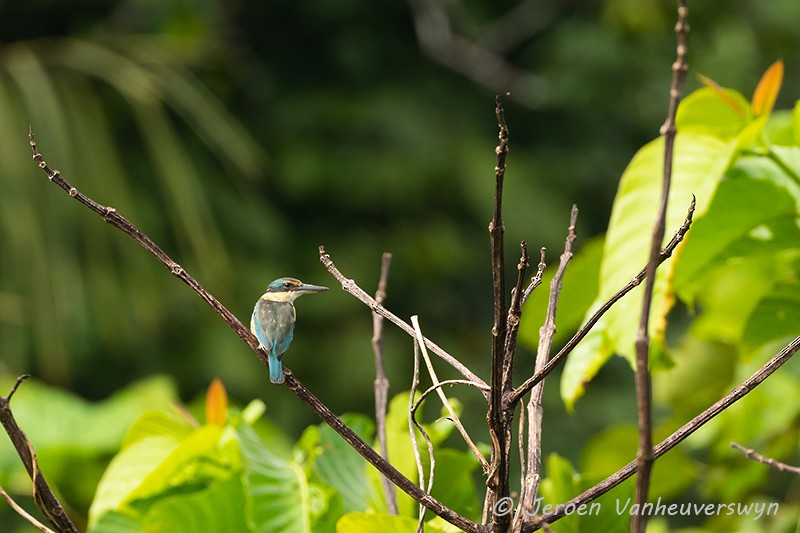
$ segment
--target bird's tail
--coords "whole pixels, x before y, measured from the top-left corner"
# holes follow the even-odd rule
[[[279,384],[284,382],[283,370],[281,362],[273,351],[270,351],[269,358],[269,365],[270,381],[273,383]]]

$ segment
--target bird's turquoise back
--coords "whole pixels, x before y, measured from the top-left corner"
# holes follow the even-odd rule
[[[251,330],[264,348],[268,351],[270,362],[270,380],[274,383],[283,383],[283,374],[281,360],[283,355],[289,347],[292,341],[296,316],[293,304],[289,302],[268,300],[261,298],[255,306],[251,320]]]

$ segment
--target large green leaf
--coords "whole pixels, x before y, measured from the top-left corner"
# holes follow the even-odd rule
[[[600,286],[598,296],[589,313],[623,287],[646,264],[649,253],[652,227],[661,193],[664,146],[663,138],[659,138],[646,145],[636,154],[623,174],[615,201],[606,238],[600,274]],[[665,242],[682,223],[693,194],[697,197],[696,216],[700,217],[706,212],[718,184],[729,164],[735,149],[735,141],[725,142],[713,136],[689,132],[676,136],[670,202],[666,220]],[[569,407],[581,396],[586,384],[613,353],[618,353],[633,363],[635,337],[642,305],[642,290],[631,293],[616,304],[571,355],[567,363],[562,381],[562,396]],[[669,296],[669,269],[661,268],[657,274],[650,320],[652,337],[657,345],[662,341],[665,325],[665,318],[673,303]]]
[[[314,470],[321,480],[332,486],[342,498],[345,512],[384,509],[385,505],[367,475],[366,468],[373,468],[337,433],[327,425],[319,425],[316,444],[320,449],[313,461]],[[369,442],[373,438],[374,424],[364,415],[348,414],[342,416],[342,420],[361,437]]]
[[[115,456],[102,478],[89,514],[90,523],[94,523],[105,513],[112,510],[121,511],[133,502],[166,493],[183,484],[201,487],[216,479],[223,479],[230,475],[228,463],[220,453],[218,447],[222,431],[222,427],[210,425],[202,427],[182,438],[176,436],[176,432],[166,432],[162,435],[155,435],[138,439]]]
[[[142,522],[142,530],[153,533],[167,533],[171,532],[192,533],[210,533],[243,532],[250,531],[245,520],[245,502],[241,480],[235,475],[227,479],[215,481],[203,490],[176,494],[160,499],[151,506]]]
[[[245,492],[247,522],[252,531],[263,533],[311,533],[313,529],[312,513],[317,502],[312,501],[312,497],[322,497],[318,492],[311,492],[304,470],[296,463],[280,458],[267,448],[251,427],[242,424],[236,429],[244,462],[244,469],[242,476]]]

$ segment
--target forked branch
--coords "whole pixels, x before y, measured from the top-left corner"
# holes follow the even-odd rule
[[[77,529],[71,521],[41,472],[39,466],[33,446],[27,436],[17,423],[11,410],[10,400],[22,382],[29,375],[24,375],[19,377],[7,397],[0,397],[0,423],[9,437],[18,455],[33,483],[33,494],[35,503],[45,517],[60,533],[77,533]]]

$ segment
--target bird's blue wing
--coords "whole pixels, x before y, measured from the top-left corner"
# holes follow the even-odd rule
[[[251,329],[261,344],[268,351],[270,364],[270,378],[273,383],[283,383],[283,376],[281,360],[284,352],[288,349],[293,337],[295,316],[295,311],[292,303],[269,301],[261,298],[255,306],[251,320]]]

